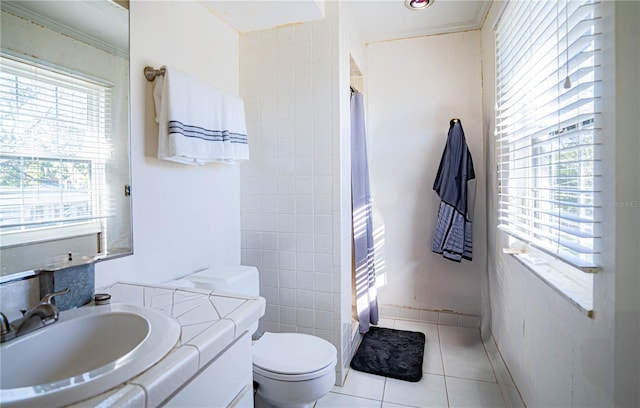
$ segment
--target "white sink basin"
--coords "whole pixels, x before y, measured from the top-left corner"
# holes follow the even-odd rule
[[[163,357],[175,346],[180,334],[180,325],[172,318],[152,309],[123,304],[88,306],[59,313],[61,318],[55,323],[26,335],[4,343],[0,347],[0,404],[3,408],[28,405],[53,407],[73,403],[97,395],[134,377],[153,365]]]

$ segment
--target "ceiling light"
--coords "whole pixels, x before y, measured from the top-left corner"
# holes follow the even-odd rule
[[[411,10],[416,11],[423,10],[430,6],[434,3],[435,0],[405,0],[405,6]]]

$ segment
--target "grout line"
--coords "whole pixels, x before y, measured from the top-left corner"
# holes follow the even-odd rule
[[[445,368],[444,359],[442,349],[440,333],[439,329],[439,325],[437,325],[438,340],[440,352],[441,361],[443,370],[443,374],[445,387],[445,393],[447,401],[447,406],[450,407],[449,392],[448,393],[447,378]]]

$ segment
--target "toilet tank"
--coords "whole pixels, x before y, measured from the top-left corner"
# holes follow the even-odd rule
[[[257,268],[252,266],[233,265],[231,266],[218,266],[209,268],[189,275],[184,278],[192,282],[196,287],[223,292],[252,296],[259,296],[259,274]]]

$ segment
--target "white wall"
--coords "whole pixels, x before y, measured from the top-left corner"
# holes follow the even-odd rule
[[[638,406],[638,306],[638,253],[635,245],[638,241],[640,213],[636,208],[617,208],[619,203],[638,202],[637,176],[638,160],[637,113],[626,106],[637,106],[638,41],[627,39],[629,32],[637,34],[638,4],[633,2],[603,2],[604,14],[603,57],[603,133],[608,138],[604,146],[603,196],[614,197],[603,206],[603,235],[607,238],[604,243],[602,269],[594,278],[594,319],[589,318],[513,258],[502,253],[504,236],[496,230],[497,199],[497,183],[495,174],[488,174],[488,250],[492,333],[526,404],[532,406]],[[495,1],[482,30],[483,72],[484,94],[483,104],[487,126],[485,130],[487,168],[495,168],[494,158],[495,52],[494,26],[502,4]],[[626,38],[614,45],[615,36]]]
[[[370,173],[376,228],[384,227],[384,245],[377,271],[387,283],[378,290],[381,304],[431,310],[449,310],[461,313],[481,315],[481,279],[486,273],[485,214],[485,172],[482,137],[482,93],[480,31],[466,32],[369,44],[366,83],[367,126]],[[473,231],[474,240],[473,261],[452,262],[431,251],[432,234],[438,212],[439,198],[432,188],[447,137],[450,118],[460,117],[474,162],[477,181],[477,197],[475,201]]]
[[[154,120],[152,85],[142,75],[144,65],[175,67],[226,92],[238,95],[239,88],[239,34],[196,2],[152,2],[134,1],[130,3],[131,129],[131,155],[134,255],[96,264],[96,286],[100,287],[119,280],[150,282],[160,282],[189,273],[206,266],[240,263],[240,186],[239,165],[211,165],[195,167],[157,160],[157,126]],[[254,148],[250,134],[250,149]]]

